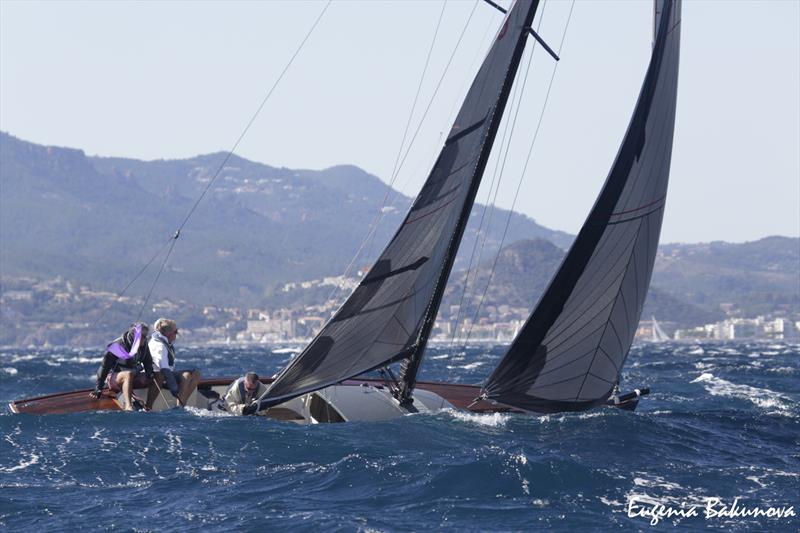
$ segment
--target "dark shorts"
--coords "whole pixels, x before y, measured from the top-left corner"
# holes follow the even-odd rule
[[[106,380],[106,385],[112,392],[117,393],[121,392],[122,390],[120,386],[117,382],[117,377],[120,372],[114,372],[109,374]],[[149,381],[144,373],[137,373],[132,384],[134,389],[148,387]]]
[[[185,378],[184,373],[189,373],[196,372],[196,369],[192,368],[194,369],[186,369],[176,370],[172,372],[173,376],[175,377],[176,381],[179,385],[183,382]],[[158,372],[157,375],[159,375]]]

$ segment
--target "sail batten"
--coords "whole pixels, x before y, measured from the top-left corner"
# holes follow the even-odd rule
[[[428,177],[402,223],[367,275],[343,305],[309,345],[281,372],[260,402],[262,409],[403,359],[419,363],[471,208],[475,197],[524,47],[527,33],[538,5],[538,0],[520,0],[509,11],[469,91]],[[413,389],[417,367],[404,367],[401,377],[407,388]]]
[[[666,198],[675,117],[679,47],[680,0],[658,0],[656,8],[657,32],[650,64],[630,123],[614,163],[597,200],[567,255],[533,312],[484,386],[483,397],[523,409],[542,412],[583,410],[606,401],[617,382],[638,324],[652,272]]]

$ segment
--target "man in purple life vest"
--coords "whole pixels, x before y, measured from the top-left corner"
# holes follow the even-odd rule
[[[131,325],[123,334],[109,345],[98,370],[95,388],[90,394],[91,398],[98,399],[102,393],[104,386],[116,393],[122,392],[125,404],[124,410],[134,410],[132,394],[134,388],[147,388],[154,375],[153,364],[147,342],[148,328],[146,324],[138,322]]]

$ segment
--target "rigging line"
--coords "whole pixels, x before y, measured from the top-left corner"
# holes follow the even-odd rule
[[[502,179],[502,169],[505,165],[505,158],[507,157],[513,135],[513,126],[506,145],[506,139],[512,120],[506,120],[503,136],[498,152],[491,183],[480,221],[468,267],[453,335],[451,339],[451,347],[453,346],[461,319],[463,301],[467,291],[469,280],[469,274],[473,264],[474,255],[480,243],[477,259],[474,263],[476,268],[473,278],[473,289],[475,288],[478,278],[480,261],[484,251],[490,229],[497,197]],[[527,78],[536,44],[535,41],[530,50],[523,88],[517,100],[516,97],[521,71],[517,72],[517,78],[514,85],[514,93],[511,98],[512,104],[516,101],[515,123],[524,92],[524,88]],[[541,29],[544,13],[547,6],[547,0],[544,1],[537,29]],[[481,239],[480,231],[483,227],[484,218],[488,209],[489,215],[486,225],[486,231]],[[468,339],[471,332],[472,324],[465,338]],[[497,187],[493,187],[497,178]],[[499,161],[503,158],[502,167]],[[466,349],[466,340],[463,348]],[[491,195],[494,188],[494,196]]]
[[[435,99],[462,41],[468,27],[472,19],[480,0],[475,0],[471,11],[462,29],[458,39],[444,68],[431,97],[421,117],[413,135],[399,164],[396,171],[396,177],[398,177],[419,133]],[[399,196],[399,187],[388,204],[392,206]],[[432,169],[433,164],[427,166]]]
[[[525,74],[514,114],[513,119],[509,119],[511,126],[510,136],[508,142],[502,155],[502,162],[499,167],[499,179],[491,203],[487,227],[490,227],[495,210],[497,197],[508,157],[510,151],[510,147],[520,110],[523,97],[534,55],[536,43],[535,41],[531,47]],[[491,273],[487,280],[487,284],[479,301],[477,306],[471,323],[464,339],[464,349],[468,342],[473,328],[478,319],[479,314],[486,292],[491,281]],[[478,259],[478,265],[483,254],[488,237],[488,230],[481,244]],[[547,5],[545,0],[537,28],[540,29],[543,21],[544,11]],[[495,258],[496,265],[503,244],[501,243]],[[474,283],[477,284],[477,270]]]
[[[332,0],[328,0],[309,30],[296,49],[250,119],[236,141],[219,166],[209,182],[188,212],[175,233],[170,239],[171,243],[160,269],[137,316],[137,321],[140,318],[171,254],[178,236],[193,214],[238,147],[241,142],[292,64],[308,40],[332,2]],[[163,245],[158,253],[146,264],[133,281],[129,283],[123,291],[127,289],[149,266],[161,252]]]
[[[526,77],[524,81],[515,112],[514,120],[508,122],[513,122],[508,142],[502,155],[502,164],[500,164],[500,154],[498,154],[498,165],[494,171],[499,174],[496,188],[489,204],[489,214],[486,226],[487,230],[482,239],[480,245],[478,252],[475,275],[473,279],[473,290],[477,284],[478,273],[477,269],[483,255],[489,235],[488,231],[491,226],[494,214],[496,210],[497,197],[499,193],[499,189],[502,181],[506,160],[508,156],[516,122],[516,116],[518,115],[524,93],[524,89],[532,60],[534,47],[532,47],[526,68]],[[465,346],[475,322],[477,315],[476,315],[465,339]],[[543,6],[542,14],[545,12]],[[541,19],[539,25],[541,27]]]
[[[172,241],[168,251],[155,278],[145,299],[137,315],[136,321],[139,321],[144,310],[156,286],[168,260],[175,245],[177,241],[178,233],[176,233],[174,237],[170,240]]]
[[[400,161],[416,107],[427,70],[429,66],[431,57],[440,28],[444,13],[448,0],[444,0],[443,4],[430,47],[428,51],[425,63],[416,92],[406,125],[404,130],[403,135],[393,167],[391,175],[390,185],[394,182],[398,174],[398,166]],[[388,188],[387,194],[384,198],[384,203],[388,197]]]
[[[459,47],[476,10],[479,0],[476,0],[467,20],[455,45],[446,65],[423,114],[411,139],[398,168],[397,173],[399,174],[408,156],[421,129],[421,127],[443,82],[445,76],[451,65],[454,58],[455,54]],[[398,190],[394,197],[389,203],[391,206],[399,194]]]
[[[470,257],[458,307],[458,311],[450,343],[450,350],[454,346],[459,325],[461,320],[463,304],[465,299],[469,282],[469,277],[480,240],[481,230],[483,229],[485,216],[492,199],[492,192],[495,187],[495,182],[498,176],[498,172],[500,157],[502,149],[498,152],[491,181],[484,206],[481,215]],[[519,83],[518,82],[522,70],[518,70],[516,80],[513,86],[513,93],[511,98],[512,104],[516,101]],[[506,139],[511,121],[506,120],[500,147],[506,146]],[[473,280],[473,285],[477,282],[479,260],[478,260]],[[487,223],[487,234],[489,226]],[[497,185],[499,188],[499,181]]]
[[[201,194],[185,217],[178,229],[180,231],[186,224],[208,191],[238,147],[240,143],[273,93],[315,29],[333,0],[328,0],[324,7],[299,45],[268,92],[236,141]]]
[[[397,170],[398,175],[414,143],[423,123],[440,88],[444,78],[449,68],[477,7],[479,0],[475,0],[473,7],[447,63],[427,106],[403,157]],[[377,230],[378,224],[384,213],[383,207],[377,215],[378,222],[373,226],[365,239],[348,266],[345,272],[347,274],[371,238]],[[399,195],[399,191],[395,191],[395,195],[388,203],[389,207],[393,205]],[[386,194],[391,194],[391,188]]]
[[[448,0],[444,0],[440,14],[426,59],[413,102],[403,134],[403,135],[390,176],[390,181],[388,185],[379,211],[376,218],[375,225],[379,222],[391,190],[392,185],[394,184],[399,174],[399,169],[398,167],[416,108],[421,90],[439,31]],[[372,232],[369,243],[367,246],[371,251],[375,236],[377,232]]]
[[[390,178],[390,182],[387,185],[386,192],[381,202],[381,205],[369,226],[367,233],[352,259],[345,269],[342,278],[346,278],[354,264],[357,260],[363,250],[370,245],[372,239],[377,231],[377,227],[382,217],[386,203],[398,174],[397,168],[418,101],[421,90],[439,32],[446,6],[448,0],[444,0],[443,4],[427,56],[408,118]],[[331,300],[339,289],[335,284],[333,289],[328,297],[327,301]]]
[[[499,179],[493,196],[489,205],[489,215],[487,223],[487,231],[481,242],[476,265],[476,272],[473,281],[473,289],[477,283],[478,275],[477,267],[480,263],[482,257],[488,240],[488,230],[491,226],[495,211],[497,198],[504,171],[505,165],[510,148],[511,139],[510,137],[508,143],[502,156],[502,165],[499,165],[500,156],[502,155],[498,154],[498,166],[494,167],[496,175],[499,167]],[[525,78],[514,116],[513,124],[515,125],[527,81],[530,68],[537,41],[534,41],[531,47],[526,70]],[[476,309],[476,313],[465,337],[464,344],[465,349],[482,304],[482,299]],[[545,0],[536,30],[541,30],[544,15],[547,5],[547,0]],[[512,125],[511,133],[512,137],[514,129]],[[500,250],[498,247],[498,255]]]
[[[499,256],[506,237],[514,207],[516,205],[522,182],[528,166],[536,140],[538,136],[557,70],[559,62],[555,62],[542,108],[523,168],[507,218],[504,230],[486,286],[479,302],[478,309],[475,316],[477,317],[493,277]],[[560,56],[562,51],[570,21],[574,10],[575,0],[573,0],[571,6],[559,46],[559,50],[558,55]]]
[[[169,243],[169,242],[174,240],[174,236],[173,236],[163,244],[151,258],[128,283],[118,294],[117,298],[121,298],[138,278],[144,273],[155,260],[164,250]],[[106,304],[99,318],[94,321],[93,328],[94,328],[101,324],[113,302],[113,301]]]

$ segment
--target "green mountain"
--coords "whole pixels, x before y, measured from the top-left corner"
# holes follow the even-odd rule
[[[673,297],[710,309],[723,309],[734,316],[751,317],[764,314],[781,313],[788,317],[800,314],[800,239],[774,236],[751,242],[736,244],[721,242],[692,245],[669,244],[660,247],[652,282],[653,286],[661,288]]]
[[[175,232],[222,164],[227,154],[217,153],[181,160],[140,161],[131,159],[88,157],[80,150],[39,146],[0,132],[0,259],[4,275],[49,278],[59,276],[103,290],[120,291],[154,257],[152,264],[129,290],[130,295],[146,294],[163,261],[170,236]],[[157,289],[173,298],[198,304],[233,305],[264,305],[279,284],[342,273],[355,254],[379,211],[388,188],[378,179],[353,166],[339,166],[320,171],[275,168],[232,155],[188,221],[165,267]],[[368,265],[394,233],[411,200],[391,190],[394,202],[383,208],[383,215],[356,266]],[[572,240],[568,234],[543,228],[527,217],[513,212],[507,242],[536,235],[565,246]],[[476,206],[465,235],[463,249],[469,249],[476,236],[482,206]],[[487,251],[496,252],[504,228],[497,224],[488,231]],[[499,209],[494,220],[505,220],[509,213]],[[466,264],[462,253],[455,265]]]
[[[461,317],[486,317],[492,309],[505,305],[514,308],[532,309],[543,293],[565,254],[563,250],[542,239],[518,241],[502,249],[499,255],[482,262],[469,276],[466,292],[464,288],[468,272],[462,271],[456,273],[446,292],[442,308],[443,318],[454,319],[449,312],[451,306],[462,305]],[[718,305],[698,305],[684,295],[672,293],[667,285],[659,283],[654,279],[643,310],[643,319],[655,315],[662,321],[685,327],[713,322],[724,318],[725,314]],[[476,315],[479,305],[482,312]],[[691,248],[692,245],[678,245]],[[486,288],[491,277],[491,284]]]

